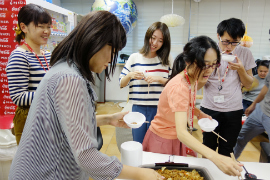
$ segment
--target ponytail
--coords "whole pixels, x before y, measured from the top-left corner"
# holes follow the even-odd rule
[[[182,53],[178,55],[174,61],[172,70],[172,74],[171,74],[169,79],[168,80],[165,84],[165,85],[174,77],[181,72],[186,68],[186,64],[184,60],[184,53]]]
[[[15,41],[16,39],[16,43],[17,41],[20,46],[21,39],[22,41],[25,37],[25,35],[23,31],[22,32],[20,27],[18,23],[17,26],[14,30],[16,34]]]
[[[23,39],[25,39],[26,34],[21,30],[20,24],[23,23],[27,26],[28,26],[32,21],[37,28],[38,24],[52,24],[52,20],[50,14],[41,7],[41,6],[33,4],[27,4],[20,9],[18,13],[18,22],[17,26],[14,30],[16,34],[15,40],[20,44]]]
[[[177,56],[174,62],[173,66],[172,73],[169,79],[166,83],[165,85],[174,77],[185,69],[187,65],[185,64],[189,64],[187,70],[189,74],[188,75],[195,78],[198,78],[205,67],[206,65],[204,59],[206,53],[208,49],[212,48],[216,51],[217,57],[217,62],[219,65],[220,61],[220,55],[219,57],[220,52],[218,47],[216,43],[210,38],[206,36],[200,36],[193,38],[184,46],[183,51],[182,53]],[[189,70],[191,67],[192,71],[190,73]],[[192,68],[194,67],[195,69]]]

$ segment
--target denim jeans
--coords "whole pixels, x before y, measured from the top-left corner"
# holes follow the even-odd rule
[[[154,118],[157,112],[157,106],[151,105],[152,106],[140,105],[133,105],[132,108],[132,112],[139,112],[145,115],[147,121],[151,122]],[[132,129],[133,140],[138,142],[142,143],[145,135],[147,131],[150,126],[151,123],[144,123],[141,127],[136,129]]]
[[[243,113],[245,113],[245,110],[254,102],[250,101],[244,99],[242,100],[243,108]]]
[[[234,148],[234,154],[236,159],[240,156],[247,143],[253,138],[262,133],[265,131],[267,131],[269,137],[270,133],[270,117],[269,117],[262,112],[259,102],[256,106],[255,110],[250,114],[243,125],[241,130],[237,139],[237,142]]]

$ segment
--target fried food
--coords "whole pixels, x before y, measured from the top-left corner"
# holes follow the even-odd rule
[[[163,168],[161,169],[156,170],[158,173],[165,177],[165,179],[163,180],[204,180],[204,178],[200,176],[200,175],[195,169],[191,171],[180,170],[174,169],[171,170]]]

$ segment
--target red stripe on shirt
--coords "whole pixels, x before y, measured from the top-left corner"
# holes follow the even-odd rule
[[[169,70],[159,69],[155,69],[153,70],[146,70],[146,72],[164,72],[169,73]]]

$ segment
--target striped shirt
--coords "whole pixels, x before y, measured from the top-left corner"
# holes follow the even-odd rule
[[[32,101],[34,97],[35,92],[39,83],[45,74],[46,73],[40,63],[36,57],[34,53],[28,51],[18,46],[10,55],[6,69],[8,81],[9,89],[10,96],[13,102],[18,106],[30,106]],[[40,55],[39,58],[43,65],[46,70],[48,70],[44,57]],[[49,64],[51,56],[51,53],[45,51],[45,56],[48,63]]]
[[[147,58],[142,55],[143,54],[137,53],[133,53],[129,58],[124,67],[120,75],[119,80],[120,85],[121,83],[122,78],[126,76],[129,72],[133,72],[138,71],[143,72],[146,77],[149,76],[158,76],[169,79],[172,69],[172,67],[173,61],[171,56],[169,56],[169,65],[163,66],[159,57],[157,56],[154,58]],[[158,105],[159,98],[161,93],[163,89],[163,84],[162,84],[158,82],[154,82],[148,85],[148,84],[145,80],[141,80],[131,79],[128,85],[129,85],[129,99],[134,103],[132,104],[141,105]]]
[[[12,163],[9,176],[9,180],[88,180],[90,177],[96,180],[110,180],[119,176],[123,166],[115,156],[110,157],[98,151],[97,134],[97,130],[94,101],[98,99],[89,82],[84,79],[78,70],[74,65],[70,66],[65,62],[59,62],[50,69],[41,81],[38,87],[28,115],[19,146]]]

